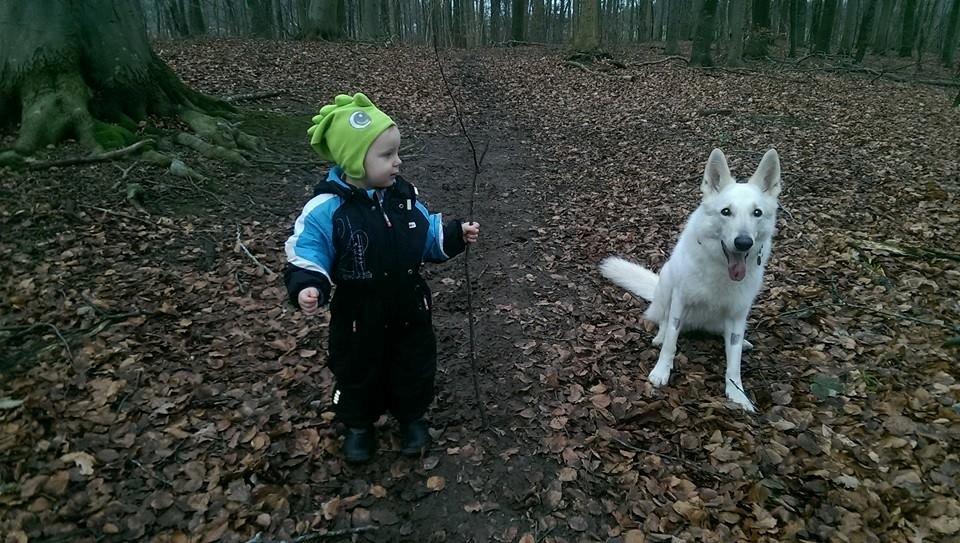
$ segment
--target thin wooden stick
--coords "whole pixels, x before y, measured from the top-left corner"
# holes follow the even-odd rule
[[[474,320],[472,293],[472,282],[469,263],[470,247],[468,243],[464,257],[464,269],[466,284],[469,344],[469,351],[475,400],[480,412],[482,425],[485,429],[488,425],[484,403],[481,397],[476,358]],[[472,153],[474,170],[469,201],[469,208],[468,221],[473,222],[475,195],[477,191],[477,180],[481,170],[475,146],[466,129],[460,110],[459,105],[453,93],[445,75],[439,53],[438,39],[435,33],[433,39],[433,46],[437,65],[446,90],[453,104],[456,116],[462,132],[468,143]]]
[[[261,272],[265,271],[272,275],[276,274],[272,269],[267,266],[259,261],[246,247],[241,240],[241,233],[239,223],[236,227],[236,242],[246,255],[252,259],[258,266],[260,268]]]

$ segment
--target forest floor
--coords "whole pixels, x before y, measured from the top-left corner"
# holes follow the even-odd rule
[[[336,93],[364,91],[400,124],[405,177],[417,184],[430,210],[467,216],[473,162],[430,48],[284,42],[200,41],[157,44],[158,52],[188,84],[213,96],[282,89],[282,96],[242,103],[243,130],[264,139],[270,151],[244,168],[181,157],[207,177],[187,180],[135,161],[0,173],[0,527],[4,543],[28,541],[421,541],[959,541],[960,533],[960,372],[954,340],[960,333],[960,113],[950,106],[956,90],[818,70],[822,62],[751,66],[743,72],[696,69],[675,62],[641,65],[662,58],[649,49],[620,54],[626,67],[568,65],[559,52],[534,47],[440,52],[471,139],[484,156],[473,217],[483,225],[481,242],[470,254],[483,425],[473,391],[467,327],[464,257],[428,268],[440,354],[437,399],[431,412],[434,446],[419,460],[399,457],[394,422],[381,420],[381,447],[371,464],[345,465],[329,409],[332,376],[325,365],[326,319],[291,311],[282,283],[283,242],[325,168],[307,145],[305,131],[313,113]],[[744,385],[759,411],[749,415],[724,401],[722,342],[712,337],[682,337],[672,383],[656,391],[645,378],[657,356],[642,303],[601,278],[595,265],[607,255],[625,255],[657,270],[666,259],[687,214],[698,206],[703,164],[714,146],[726,152],[735,175],[749,176],[768,147],[779,150],[784,181],[776,246],[747,330],[755,349],[744,356]],[[138,183],[146,195],[142,212],[124,199],[126,184]],[[50,156],[84,152],[68,143]]]

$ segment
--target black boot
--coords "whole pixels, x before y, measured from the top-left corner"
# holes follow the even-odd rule
[[[428,430],[428,423],[422,418],[420,418],[409,422],[400,424],[401,438],[401,453],[405,456],[415,457],[420,455],[423,450],[431,441],[431,437]]]
[[[372,456],[375,446],[375,436],[373,427],[353,428],[347,428],[345,434],[342,451],[347,462],[352,463],[361,463],[369,461]]]

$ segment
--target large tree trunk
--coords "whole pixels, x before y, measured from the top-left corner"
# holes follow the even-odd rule
[[[872,31],[875,16],[876,8],[878,0],[866,0],[866,6],[858,34],[856,45],[855,61],[858,63],[862,62],[867,48],[870,43],[869,39]]]
[[[814,51],[829,54],[833,28],[837,5],[837,0],[825,0],[821,17],[818,26]]]
[[[188,3],[186,11],[188,27],[191,35],[201,35],[206,33],[207,29],[202,9],[201,0],[188,0]]]
[[[601,26],[600,21],[601,15],[600,0],[578,0],[578,15],[575,24],[575,31],[573,43],[573,49],[576,51],[591,54],[598,52],[600,49]]]
[[[960,4],[960,0],[953,0],[946,22],[946,31],[944,41],[944,45],[941,54],[941,59],[944,65],[948,67],[952,67],[954,60],[957,47],[957,36],[960,31]]]
[[[365,39],[376,39],[381,36],[380,17],[380,2],[377,0],[364,0],[360,5],[361,13],[361,24],[360,22],[361,36]]]
[[[260,38],[273,38],[274,28],[271,4],[270,0],[245,0],[250,17],[251,25],[251,31],[254,36]]]
[[[666,38],[665,55],[678,55],[680,51],[679,46],[680,20],[681,2],[684,0],[669,0],[665,7],[668,11],[666,18],[667,22],[666,29]]]
[[[915,20],[917,4],[916,0],[905,0],[903,7],[903,22],[899,52],[899,57],[909,57],[912,52],[915,39]]]
[[[853,46],[856,29],[857,17],[859,9],[859,0],[847,0],[847,4],[845,10],[844,23],[840,45],[840,53],[844,55],[849,55]]]
[[[511,36],[513,41],[518,42],[526,41],[526,22],[527,0],[512,0],[512,22],[511,20],[512,29]]]
[[[490,31],[490,41],[496,43],[501,40],[502,14],[501,0],[491,0]]]
[[[744,32],[744,28],[746,21],[746,0],[730,0],[729,6],[730,12],[730,45],[728,49],[727,64],[731,66],[738,66],[742,64]]]
[[[710,66],[714,64],[711,57],[711,51],[715,28],[715,22],[718,0],[704,0],[700,13],[690,61],[690,65],[705,66]]]
[[[798,46],[803,42],[803,35],[806,25],[806,0],[786,0],[790,2],[789,33],[789,49],[788,56],[792,58],[796,56]]]
[[[233,110],[228,104],[202,95],[186,87],[152,50],[148,40],[140,3],[127,0],[101,0],[95,3],[68,2],[61,0],[32,0],[0,3],[0,79],[0,125],[20,124],[14,150],[26,154],[71,137],[94,150],[101,150],[120,136],[131,137],[137,122],[151,115],[181,117],[205,137],[216,132],[216,118],[206,114],[224,114]]]
[[[334,41],[343,38],[345,25],[345,12],[343,0],[309,0],[305,22],[303,24],[303,37],[310,39],[318,39]]]
[[[545,11],[544,0],[531,0],[532,4],[532,9],[529,33],[529,40],[536,42],[540,42],[544,41],[545,20]]]

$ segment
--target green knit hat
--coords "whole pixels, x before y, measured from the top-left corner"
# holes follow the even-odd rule
[[[362,93],[356,93],[353,97],[343,94],[337,95],[332,104],[325,105],[312,120],[314,124],[306,131],[310,137],[310,144],[323,159],[331,161],[341,166],[349,177],[362,180],[365,176],[364,159],[368,149],[375,139],[388,128],[395,125],[394,121],[379,109]]]

